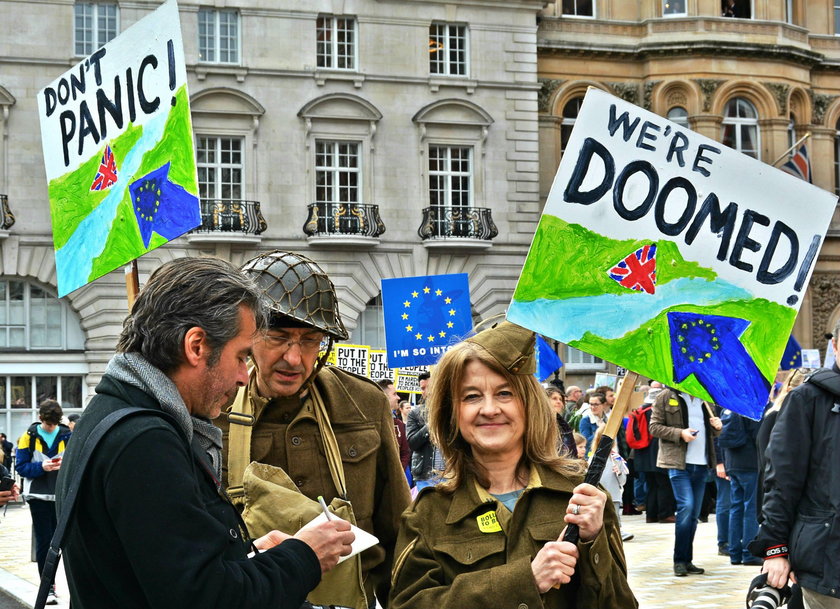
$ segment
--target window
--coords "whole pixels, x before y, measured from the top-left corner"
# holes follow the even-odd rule
[[[77,2],[74,7],[74,22],[75,54],[79,56],[90,55],[97,49],[116,37],[118,30],[118,8],[116,4]]]
[[[430,25],[429,36],[430,73],[434,75],[457,76],[468,76],[468,43],[466,26],[440,23],[434,23]]]
[[[239,64],[239,14],[233,10],[225,10],[201,8],[198,14],[199,60],[203,62],[235,64]]]
[[[670,109],[667,114],[667,119],[685,128],[689,128],[688,115],[687,109],[677,106]]]
[[[797,138],[795,129],[796,119],[794,115],[791,115],[787,128],[788,147],[791,148],[796,144]]]
[[[472,147],[461,147],[439,146],[431,145],[429,149],[429,173],[430,205],[450,207],[459,206],[471,206],[472,196],[471,190],[472,162]]]
[[[723,17],[738,18],[752,18],[751,4],[752,0],[721,0],[721,13]]]
[[[74,412],[81,412],[83,401],[83,375],[22,375],[12,374],[10,375],[0,375],[0,428],[7,431],[7,439],[15,444],[31,423],[38,420],[38,404],[45,399],[56,399],[61,405],[65,416]]]
[[[836,194],[840,195],[840,121],[839,119],[835,127],[836,130],[834,140],[834,162],[835,184],[834,190]]]
[[[722,143],[753,158],[760,159],[759,148],[758,116],[754,106],[748,101],[742,98],[732,98],[726,105],[724,113]]]
[[[375,349],[385,349],[386,345],[385,338],[383,309],[381,297],[378,295],[367,303],[366,307],[361,313],[358,320],[358,325],[353,331],[350,338],[350,344],[363,345],[368,345]]]
[[[360,196],[361,180],[359,142],[340,142],[316,140],[315,152],[316,196],[317,202],[337,202],[360,203]]]
[[[566,15],[594,17],[594,0],[562,0],[562,13]]]
[[[786,22],[792,24],[794,23],[794,11],[793,0],[785,0],[786,18]]]
[[[564,360],[564,364],[567,370],[591,370],[604,369],[605,365],[604,360],[570,346],[566,346],[566,356]]]
[[[84,349],[84,340],[77,324],[68,324],[68,314],[65,306],[55,295],[36,285],[20,280],[0,280],[0,350],[47,350]]]
[[[834,0],[834,11],[833,9],[834,17],[834,31],[835,35],[840,35],[840,0]]]
[[[317,67],[331,69],[356,70],[356,19],[352,17],[318,16],[317,21]]]
[[[686,16],[685,0],[663,0],[663,15],[667,16],[671,15],[676,16]]]
[[[575,121],[578,115],[583,102],[583,98],[579,97],[571,100],[565,104],[562,114],[561,131],[561,153],[565,150],[571,135]]]
[[[198,181],[199,185],[199,195],[202,200],[242,200],[243,159],[242,150],[244,141],[239,138],[198,136],[196,149]]]

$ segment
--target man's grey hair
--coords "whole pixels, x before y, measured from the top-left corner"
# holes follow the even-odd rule
[[[125,320],[117,346],[117,352],[141,354],[147,361],[165,373],[169,373],[183,363],[183,341],[187,331],[197,326],[205,331],[211,351],[209,365],[214,365],[220,357],[222,348],[240,332],[239,316],[240,306],[244,306],[254,312],[258,331],[266,327],[267,313],[259,292],[252,280],[228,262],[217,258],[203,257],[174,259],[156,270],[140,292],[129,315]]]
[[[840,344],[840,318],[838,318],[838,319],[834,326],[833,331],[833,338],[835,345],[836,345]]]

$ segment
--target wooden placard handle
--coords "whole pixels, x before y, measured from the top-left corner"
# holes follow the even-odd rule
[[[128,308],[130,313],[139,292],[139,274],[136,259],[130,262],[125,268],[125,277],[127,294]]]

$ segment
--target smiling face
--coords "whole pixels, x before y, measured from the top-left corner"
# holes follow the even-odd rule
[[[604,405],[600,397],[601,396],[591,396],[589,400],[590,409],[593,414],[597,416],[601,416],[604,411]]]
[[[258,369],[257,382],[259,393],[266,398],[288,397],[296,394],[311,375],[317,360],[321,343],[325,335],[317,330],[305,328],[278,328],[268,330],[263,337],[256,339],[253,348],[253,356]]]
[[[480,362],[473,360],[467,364],[455,401],[458,406],[458,426],[461,435],[467,443],[471,445],[474,457],[479,462],[501,459],[512,465],[517,464],[523,452],[523,440],[525,432],[525,417],[524,408],[520,398],[514,395],[513,389],[505,378]]]

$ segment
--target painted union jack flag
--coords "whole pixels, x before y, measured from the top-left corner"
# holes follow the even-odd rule
[[[784,171],[811,183],[812,183],[811,170],[809,159],[806,146],[803,144],[790,158],[787,162],[783,164],[780,168]]]
[[[91,191],[97,191],[109,188],[117,181],[117,168],[113,153],[107,144],[96,175],[90,188]]]
[[[656,244],[649,244],[638,249],[623,259],[608,271],[610,277],[624,287],[636,291],[644,291],[650,294],[655,294],[656,274]]]

